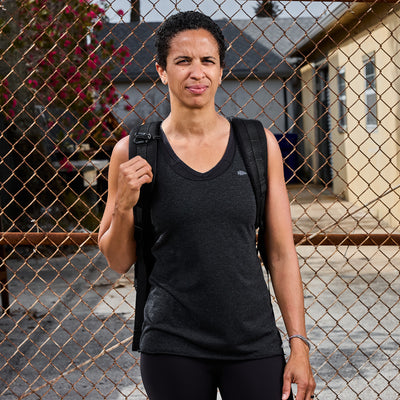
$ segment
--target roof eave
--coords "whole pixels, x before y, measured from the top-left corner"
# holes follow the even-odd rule
[[[295,57],[299,54],[305,55],[313,48],[315,47],[315,44],[320,42],[320,40],[326,36],[326,32],[329,32],[331,36],[336,29],[346,25],[348,19],[352,19],[370,7],[370,3],[350,2],[352,3],[344,3],[340,4],[332,11],[323,16],[316,26],[311,28],[306,37],[305,36],[287,56]]]

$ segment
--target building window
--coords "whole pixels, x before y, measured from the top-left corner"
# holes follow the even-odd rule
[[[339,128],[344,131],[347,127],[347,118],[346,95],[346,89],[345,72],[344,68],[341,68],[338,74],[338,86],[339,114],[339,118],[338,122],[339,124]]]
[[[376,80],[376,71],[375,60],[374,55],[364,61],[365,88],[366,119],[366,126],[368,131],[373,131],[377,126],[377,103]]]

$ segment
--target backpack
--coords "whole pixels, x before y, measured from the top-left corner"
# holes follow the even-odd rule
[[[144,308],[149,292],[150,287],[148,279],[154,264],[154,258],[151,252],[154,235],[150,212],[151,195],[157,170],[157,155],[158,141],[161,137],[160,130],[161,121],[145,123],[130,132],[129,147],[129,158],[139,155],[148,161],[152,168],[154,177],[152,183],[143,185],[141,189],[139,200],[133,211],[134,215],[136,250],[137,260],[135,264],[135,279],[136,297],[134,331],[132,347],[134,351],[139,350],[139,344],[144,317]],[[264,128],[258,120],[249,120],[235,117],[230,119],[233,131],[255,194],[257,213],[255,229],[258,229],[258,250],[265,266],[266,266],[265,247],[265,240],[264,213],[267,185],[267,145]]]

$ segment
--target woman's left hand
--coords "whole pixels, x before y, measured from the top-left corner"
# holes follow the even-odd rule
[[[284,371],[284,377],[282,400],[285,400],[289,398],[291,389],[291,384],[293,383],[297,385],[297,389],[296,400],[310,400],[314,399],[314,391],[316,386],[309,360],[308,348],[298,349],[294,350],[292,347],[292,351]]]

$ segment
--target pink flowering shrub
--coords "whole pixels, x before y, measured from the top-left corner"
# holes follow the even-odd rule
[[[26,78],[24,82],[34,97],[35,104],[55,109],[68,110],[74,120],[64,132],[77,142],[84,141],[89,138],[96,140],[99,144],[111,136],[110,134],[104,135],[105,129],[103,123],[109,120],[112,107],[120,99],[111,81],[110,71],[116,67],[122,69],[129,57],[129,50],[125,47],[115,48],[112,41],[99,41],[96,36],[97,31],[102,28],[105,17],[105,10],[91,0],[16,0],[20,12],[19,19],[21,27],[21,33],[12,45],[25,51]],[[7,79],[0,79],[0,106],[9,120],[15,117],[18,104],[9,89]],[[127,134],[118,125],[112,132],[115,140]],[[66,127],[65,117],[62,125]],[[57,121],[50,121],[51,125]]]

